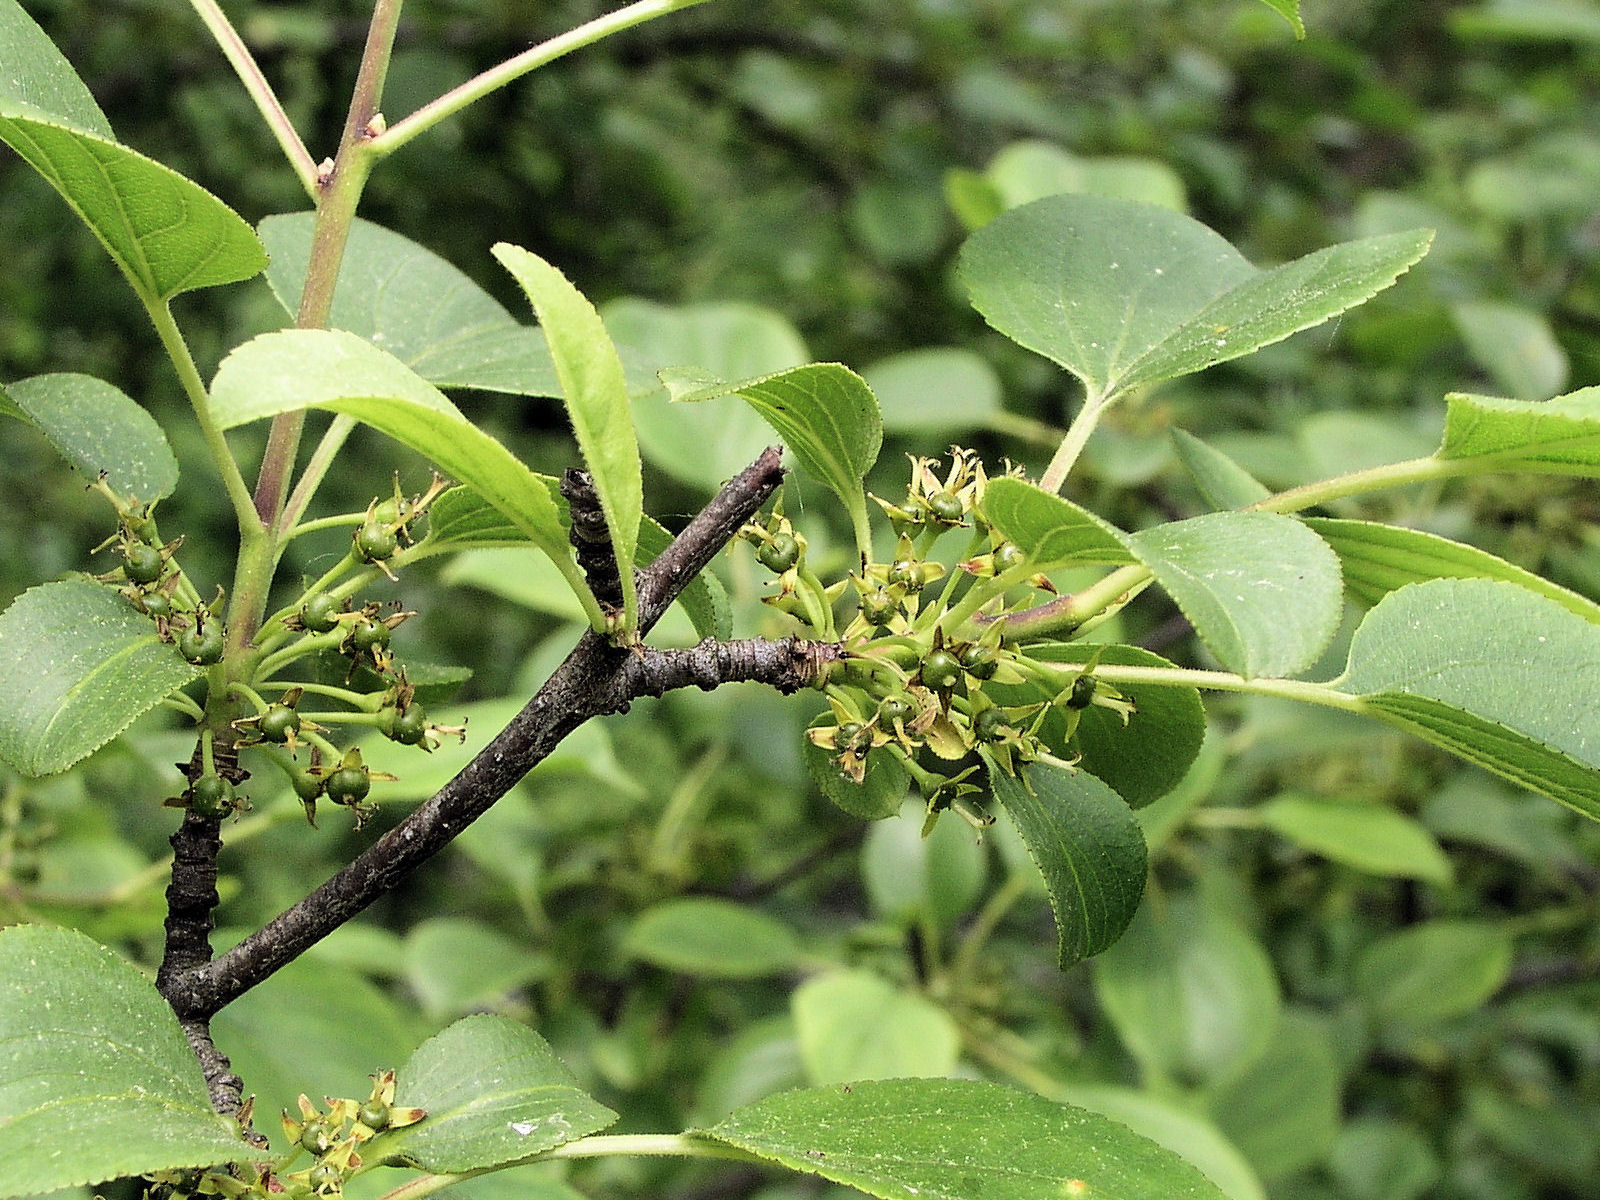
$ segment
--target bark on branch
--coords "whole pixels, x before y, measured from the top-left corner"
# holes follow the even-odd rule
[[[211,962],[164,972],[163,994],[182,1020],[202,1021],[270,975],[364,909],[445,846],[590,717],[625,709],[632,699],[690,685],[708,688],[740,680],[759,681],[789,691],[804,685],[841,653],[837,645],[786,641],[704,642],[689,650],[620,649],[589,631],[559,668],[513,720],[448,784],[329,880],[245,940]],[[651,628],[675,598],[762,505],[782,479],[781,451],[771,447],[706,506],[639,578],[638,598],[641,634]]]

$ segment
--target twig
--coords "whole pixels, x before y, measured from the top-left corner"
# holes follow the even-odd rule
[[[591,630],[517,716],[448,784],[328,881],[245,940],[210,963],[168,974],[161,991],[182,1019],[206,1018],[270,975],[372,903],[445,846],[590,717],[624,709],[632,699],[683,686],[713,687],[736,679],[757,680],[790,690],[801,685],[841,651],[830,644],[779,642],[704,643],[688,651],[622,650]],[[782,477],[781,452],[772,447],[721,491],[641,576],[639,590],[640,632],[650,629],[680,592],[772,494]]]

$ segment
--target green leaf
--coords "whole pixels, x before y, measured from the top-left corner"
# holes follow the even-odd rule
[[[905,799],[898,814],[875,824],[867,832],[861,855],[862,875],[873,913],[909,927],[925,923],[938,930],[950,929],[970,912],[982,892],[987,874],[987,854],[967,824],[955,818],[942,819],[924,836],[928,807],[919,797]]]
[[[114,140],[114,132],[86,85],[40,27],[15,0],[0,0],[0,111],[31,114],[82,130],[108,140]]]
[[[1220,1085],[1249,1068],[1266,1049],[1279,1016],[1280,998],[1273,966],[1257,940],[1230,919],[1191,896],[1168,896],[1166,904],[1145,904],[1122,939],[1100,958],[1094,976],[1096,992],[1106,1013],[1137,1062],[1157,1080]]]
[[[972,351],[950,347],[911,350],[879,361],[861,372],[865,381],[878,399],[885,430],[897,433],[941,433],[990,427],[991,420],[1002,413],[1000,382],[992,366]]]
[[[348,414],[427,456],[445,472],[476,491],[553,560],[579,596],[593,600],[573,559],[562,515],[553,498],[551,481],[531,471],[500,443],[473,425],[439,392],[396,359],[361,338],[343,331],[289,330],[259,336],[234,350],[221,364],[211,388],[211,409],[223,429],[307,407]]]
[[[375,223],[357,219],[350,229],[327,326],[361,335],[395,356],[427,380],[441,387],[462,387],[520,395],[559,398],[563,390],[542,331],[525,326],[458,268],[424,247]],[[275,295],[291,317],[297,312],[311,257],[315,213],[271,215],[261,222],[257,231],[271,258],[266,274]]]
[[[492,251],[527,294],[547,338],[561,383],[569,418],[601,503],[619,570],[625,611],[624,628],[632,631],[637,625],[635,583],[632,569],[643,508],[642,469],[622,362],[595,309],[558,269],[527,250],[501,242]]]
[[[1479,921],[1445,919],[1423,923],[1392,934],[1364,948],[1355,963],[1355,991],[1376,1021],[1430,1022],[1471,1012],[1489,999],[1505,981],[1511,967],[1513,946],[1509,933],[1500,925]]]
[[[1423,531],[1365,521],[1324,518],[1305,518],[1305,523],[1334,549],[1340,559],[1347,596],[1363,605],[1372,606],[1389,593],[1409,584],[1437,578],[1480,578],[1507,581],[1548,598],[1593,623],[1600,624],[1600,604],[1482,550]]]
[[[858,785],[842,774],[837,761],[837,752],[815,745],[807,738],[801,738],[802,756],[813,781],[821,792],[845,813],[867,820],[880,820],[898,813],[910,787],[910,776],[897,760],[886,752],[869,753],[862,782]],[[834,724],[831,713],[824,712],[811,722],[810,728]]]
[[[1068,1085],[1059,1096],[1062,1100],[1120,1122],[1134,1132],[1153,1141],[1198,1168],[1232,1200],[1267,1200],[1266,1192],[1249,1163],[1209,1120],[1180,1106],[1180,1102],[1124,1087],[1095,1084],[1086,1086]]]
[[[1428,1137],[1413,1127],[1387,1118],[1367,1117],[1354,1120],[1341,1133],[1329,1156],[1328,1170],[1339,1185],[1339,1194],[1355,1200],[1417,1200],[1432,1190],[1441,1178],[1441,1168]]]
[[[0,137],[53,186],[94,233],[144,301],[161,305],[180,292],[250,279],[266,266],[266,254],[247,223],[208,191],[175,172],[117,143],[101,116],[92,131],[70,126],[100,115],[57,95],[71,113],[43,118],[34,102],[46,97],[39,75],[25,89],[28,100],[0,86]],[[11,69],[14,47],[0,40],[0,79]],[[38,64],[38,58],[24,50],[18,56]]]
[[[809,980],[795,990],[791,1003],[801,1057],[811,1082],[821,1084],[867,1079],[945,1076],[954,1070],[960,1053],[960,1033],[952,1018],[940,1007],[915,992],[904,990],[871,971],[842,969]]]
[[[603,305],[602,315],[613,336],[630,350],[630,361],[648,369],[652,389],[634,397],[633,410],[643,454],[650,462],[683,483],[711,493],[751,463],[771,441],[770,429],[752,407],[673,405],[655,373],[664,368],[693,368],[719,380],[761,377],[805,364],[811,357],[793,326],[777,312],[750,304],[720,303],[670,306],[629,298]]]
[[[1312,665],[1331,641],[1342,615],[1342,591],[1338,558],[1318,536],[1298,520],[1269,512],[1216,512],[1129,535],[1128,544],[1186,616],[1208,648],[1227,669],[1248,677],[1290,677]]]
[[[52,927],[21,925],[0,929],[0,1197],[17,1197],[159,1170],[209,1166],[254,1158],[259,1153],[240,1140],[234,1126],[211,1110],[203,1075],[172,1012],[150,981],[125,960],[81,934]]]
[[[0,397],[9,397],[15,415],[37,427],[61,455],[91,478],[104,471],[108,485],[121,496],[151,503],[172,493],[179,477],[177,461],[158,423],[130,397],[110,384],[88,375],[60,373],[32,377],[7,385]]]
[[[882,423],[876,399],[862,378],[840,364],[814,363],[762,377],[729,384],[693,371],[661,372],[675,402],[698,402],[738,394],[779,434],[803,469],[835,491],[851,515],[858,547],[871,548],[863,479],[876,460],[882,442]]]
[[[526,1159],[609,1126],[618,1116],[583,1092],[572,1073],[536,1033],[514,1020],[491,1016],[471,1016],[456,1022],[421,1046],[397,1075],[396,1105],[425,1108],[429,1116],[417,1124],[383,1134],[363,1147],[363,1158],[372,1161],[397,1161],[439,1174],[474,1171]]]
[[[1495,384],[1510,394],[1528,401],[1545,400],[1557,394],[1568,379],[1568,359],[1544,316],[1523,307],[1496,302],[1459,302],[1450,310],[1474,360],[1491,376]]]
[[[1002,209],[1009,210],[1048,196],[1069,193],[1082,193],[1146,203],[1182,212],[1188,207],[1183,181],[1172,168],[1157,159],[1129,156],[1081,157],[1046,141],[1026,140],[1006,146],[990,162],[983,173],[995,191]]]
[[[751,979],[791,971],[801,958],[798,940],[787,925],[750,907],[715,898],[693,897],[665,901],[645,911],[636,919],[623,938],[622,949],[625,954],[669,970],[710,978]]]
[[[982,500],[983,516],[1010,541],[1028,553],[1035,568],[1041,570],[1071,564],[1103,564],[1132,562],[1123,534],[1087,510],[1018,478],[1002,477],[989,481]]]
[[[1436,456],[1449,460],[1479,458],[1492,460],[1495,469],[1589,476],[1600,475],[1600,387],[1588,387],[1548,401],[1525,401],[1461,393],[1447,395],[1447,414],[1443,440]]]
[[[460,1014],[469,1010],[493,1007],[518,988],[545,973],[547,963],[525,942],[516,941],[477,920],[442,916],[421,922],[406,933],[403,952],[405,979],[428,1015],[435,1017]]]
[[[528,536],[497,509],[468,487],[455,487],[441,494],[428,509],[429,553],[450,553],[470,547],[442,572],[446,582],[484,582],[488,578],[480,552],[533,546]],[[688,582],[676,602],[687,615],[697,635],[725,640],[732,634],[732,613],[725,589],[715,573],[707,569]],[[548,558],[540,558],[537,564],[508,579],[499,565],[494,568],[494,576],[501,584],[516,583],[515,596],[509,587],[491,589],[502,595],[558,615],[584,619],[562,580],[561,595],[528,596],[529,576],[555,571]],[[636,564],[647,568],[670,544],[674,535],[646,514],[639,527]],[[545,479],[558,506],[564,503],[554,490],[556,481]]]
[[[1600,628],[1550,599],[1506,582],[1477,579],[1439,579],[1400,587],[1371,610],[1355,633],[1341,690],[1363,697],[1367,710],[1477,764],[1600,820],[1600,733],[1593,715],[1600,711]]]
[[[1082,380],[1091,397],[1105,398],[1132,387],[1190,373],[1245,355],[1354,307],[1389,285],[1425,252],[1430,235],[1415,231],[1335,245],[1269,271],[1258,271],[1219,235],[1192,219],[1163,208],[1103,196],[1051,196],[1003,214],[971,236],[962,250],[961,270],[974,305],[992,326],[1023,346],[1056,361]]]
[[[1324,1022],[1304,1010],[1288,1009],[1283,1012],[1270,1041],[1253,1066],[1208,1096],[1208,1108],[1220,1127],[1262,1176],[1272,1181],[1319,1163],[1339,1133],[1341,1118],[1341,1079],[1333,1039]]]
[[[1417,821],[1392,809],[1371,803],[1324,798],[1291,793],[1281,795],[1259,808],[1261,819],[1269,830],[1331,860],[1373,874],[1403,878],[1413,878],[1447,887],[1453,879],[1451,864],[1430,833]]]
[[[1126,726],[1114,710],[1092,705],[1081,712],[1071,743],[1071,751],[1081,756],[1080,766],[1110,785],[1131,808],[1140,810],[1178,785],[1198,757],[1205,735],[1205,713],[1199,691],[1195,688],[1118,684],[1116,689],[1136,706]],[[1105,665],[1172,667],[1172,662],[1135,646],[1077,643],[1034,643],[1025,650],[1030,658],[1050,663],[1085,664],[1092,658]],[[1054,699],[1041,687],[1033,686],[1030,699]],[[1050,739],[1051,724],[1047,721],[1044,735]]]
[[[1032,1200],[1080,1195],[1108,1200],[1224,1200],[1222,1193],[1191,1165],[1109,1118],[996,1085],[964,1080],[906,1080],[899,1079],[787,1092],[737,1111],[702,1136],[737,1147],[792,1169],[843,1183],[885,1200],[975,1200]]]
[[[1225,454],[1182,430],[1174,428],[1172,432],[1173,445],[1181,461],[1192,477],[1203,498],[1216,509],[1244,508],[1272,494],[1267,488]]]
[[[0,758],[28,775],[46,775],[68,768],[105,744],[167,696],[203,671],[184,660],[174,647],[159,640],[155,625],[115,590],[82,578],[40,585],[25,592],[0,617]]]
[[[1039,762],[1023,767],[1021,777],[1013,777],[991,761],[988,775],[996,800],[1004,807],[1044,877],[1058,932],[1058,963],[1063,970],[1108,948],[1123,934],[1139,905],[1147,874],[1146,850],[1138,822],[1122,799],[1103,782],[1086,771],[1071,772]]]
[[[1300,0],[1262,0],[1262,2],[1289,21],[1295,32],[1296,38],[1303,40],[1306,36],[1306,29],[1300,13]]]

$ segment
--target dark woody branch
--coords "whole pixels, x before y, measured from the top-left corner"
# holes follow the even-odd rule
[[[691,685],[705,688],[747,679],[791,691],[810,682],[841,652],[835,645],[784,641],[706,642],[688,650],[620,649],[591,630],[518,715],[448,784],[323,885],[217,959],[185,970],[164,972],[163,993],[181,1019],[202,1020],[266,978],[371,904],[454,838],[554,750],[567,735],[591,717],[624,710],[633,699]],[[639,577],[640,632],[648,631],[692,578],[700,572],[775,490],[783,475],[780,449],[772,448],[729,483]]]

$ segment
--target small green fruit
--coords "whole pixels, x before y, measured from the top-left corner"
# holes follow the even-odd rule
[[[337,626],[340,614],[344,611],[342,602],[327,593],[314,593],[306,598],[300,609],[300,623],[309,631],[319,633],[329,632]]]
[[[280,744],[288,742],[292,735],[299,732],[301,725],[301,719],[298,713],[292,708],[282,704],[272,704],[260,715],[259,724],[260,733],[265,740]]]
[[[757,550],[756,557],[763,566],[777,574],[782,574],[795,566],[800,556],[800,548],[797,539],[791,535],[779,532]]]
[[[954,687],[961,677],[962,669],[961,664],[953,654],[943,649],[931,651],[922,661],[920,672],[920,679],[924,685],[936,691],[946,691]]]
[[[359,804],[369,794],[371,783],[370,775],[365,768],[344,765],[330,773],[324,782],[324,790],[329,800],[338,804],[352,806]]]
[[[195,665],[208,666],[221,660],[224,648],[224,633],[221,621],[212,618],[180,632],[177,639],[177,648],[184,658]]]
[[[159,549],[141,542],[136,542],[123,545],[124,572],[128,579],[138,584],[148,584],[156,582],[164,572],[166,560]]]
[[[219,775],[212,773],[201,776],[192,782],[189,790],[188,807],[194,814],[211,819],[219,819],[231,813],[235,806],[235,795],[233,786]]]

